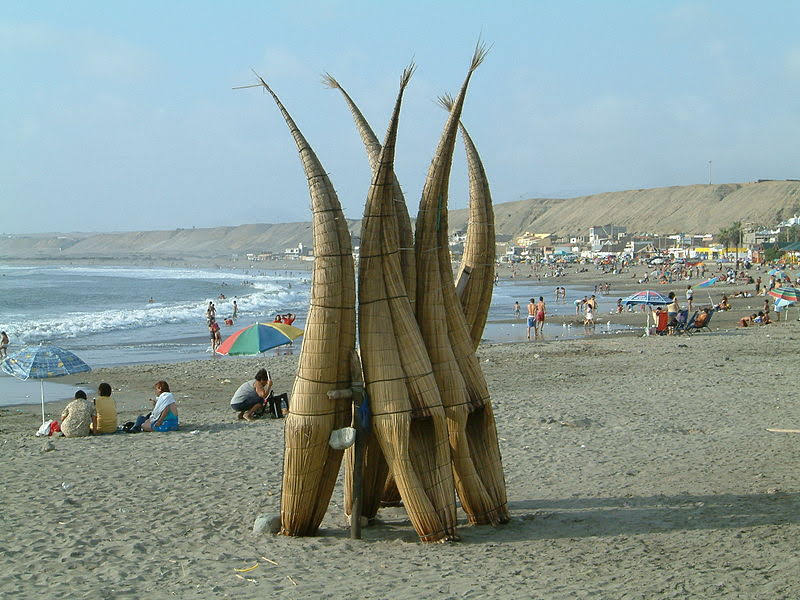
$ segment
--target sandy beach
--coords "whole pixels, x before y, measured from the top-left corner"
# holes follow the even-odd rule
[[[257,358],[222,358],[175,364],[118,366],[72,377],[71,382],[94,387],[103,380],[111,383],[122,423],[146,412],[153,382],[166,378],[179,401],[181,428],[177,433],[123,434],[77,439],[33,437],[40,420],[38,405],[0,409],[0,447],[3,453],[0,596],[31,598],[56,589],[63,598],[149,597],[212,598],[476,598],[488,596],[514,598],[795,598],[800,596],[800,558],[795,541],[800,533],[799,434],[768,432],[767,428],[800,428],[800,416],[794,396],[800,329],[797,319],[758,328],[731,328],[758,298],[733,299],[734,309],[717,317],[715,332],[690,336],[601,336],[578,340],[482,345],[478,353],[492,391],[513,521],[499,528],[467,526],[462,512],[461,543],[421,545],[402,508],[382,509],[377,523],[364,531],[364,541],[351,541],[342,509],[341,475],[319,537],[301,539],[251,534],[255,516],[279,511],[283,442],[282,421],[238,422],[227,404],[235,388],[263,365],[272,371],[277,391],[290,391],[298,355]],[[59,416],[64,401],[47,405],[48,415]],[[621,315],[641,325],[640,312]]]

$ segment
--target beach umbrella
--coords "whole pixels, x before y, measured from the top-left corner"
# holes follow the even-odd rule
[[[672,302],[669,298],[655,291],[649,290],[644,290],[635,293],[627,297],[622,300],[623,304],[630,305],[636,304],[641,305],[652,306],[667,305]],[[649,327],[650,311],[648,311],[645,329],[646,332],[649,336]]]
[[[782,312],[784,309],[796,304],[799,298],[800,289],[792,286],[782,286],[769,291],[768,294],[775,298],[775,308],[776,312]],[[786,310],[786,315],[785,320],[788,320],[788,310]]]
[[[706,288],[712,286],[716,283],[717,283],[718,279],[717,277],[712,277],[696,285],[695,287],[700,288]]]
[[[255,323],[230,335],[217,349],[217,353],[231,355],[251,355],[260,353],[275,347],[290,343],[295,339],[303,335],[303,330],[283,323]]]
[[[798,302],[798,294],[800,294],[800,288],[789,286],[782,286],[769,291],[768,294],[780,300],[784,300],[792,302]]]
[[[712,277],[696,285],[697,288],[708,288],[714,285],[718,281],[718,277]],[[711,296],[710,291],[708,291],[709,300],[712,305],[714,304],[713,298]]]
[[[784,275],[784,271],[780,269],[775,268],[768,270],[768,275],[774,276],[779,279],[782,279]]]
[[[622,300],[623,304],[633,304],[653,306],[654,305],[666,305],[671,303],[672,301],[667,297],[658,292],[650,290],[644,290],[635,293],[627,297]]]
[[[35,379],[40,379],[41,395],[42,422],[45,420],[44,407],[44,379],[90,371],[91,367],[72,352],[57,346],[38,345],[25,347],[4,359],[0,364],[0,369],[7,374],[22,380]]]
[[[774,310],[779,313],[779,320],[780,318],[780,313],[785,311],[786,315],[784,320],[788,320],[788,307],[795,305],[797,301],[780,298],[776,298],[774,306]]]

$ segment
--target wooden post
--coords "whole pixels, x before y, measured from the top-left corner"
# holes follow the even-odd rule
[[[353,466],[353,481],[351,515],[351,539],[361,539],[361,518],[363,494],[363,469],[365,438],[365,433],[360,416],[360,408],[364,398],[364,386],[360,358],[357,350],[352,350],[351,355],[351,379],[353,410],[353,425],[355,429],[355,442],[353,448],[354,455]]]
[[[458,298],[461,298],[464,292],[469,281],[471,274],[473,268],[466,266],[459,276],[458,281],[456,284],[456,294]]]

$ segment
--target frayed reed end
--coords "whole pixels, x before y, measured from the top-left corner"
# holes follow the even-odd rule
[[[492,46],[485,43],[480,39],[479,39],[476,45],[475,51],[473,55],[470,68],[470,72],[473,72],[483,61],[490,50]]]
[[[403,90],[407,85],[416,69],[416,65],[413,60],[404,70],[401,76],[400,89]]]
[[[331,89],[341,89],[339,84],[337,80],[333,76],[326,72],[322,77],[322,84]]]
[[[453,97],[449,93],[445,93],[438,97],[437,102],[442,108],[448,112],[452,110],[453,105],[455,101]]]

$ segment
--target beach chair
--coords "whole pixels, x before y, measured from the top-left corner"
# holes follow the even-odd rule
[[[688,309],[685,309],[678,312],[676,319],[676,324],[674,328],[674,334],[688,333],[687,327],[688,323]]]
[[[697,317],[700,313],[700,311],[695,311],[691,317],[687,321],[683,327],[680,332],[685,334],[691,335],[693,330],[695,326],[695,322]]]
[[[656,328],[656,333],[659,335],[666,335],[668,328],[668,313],[665,311],[658,313],[658,318]]]
[[[696,323],[696,317],[691,330],[693,332],[705,330],[711,331],[709,325],[714,314],[717,310],[710,310],[708,318],[702,325],[698,326]]]

